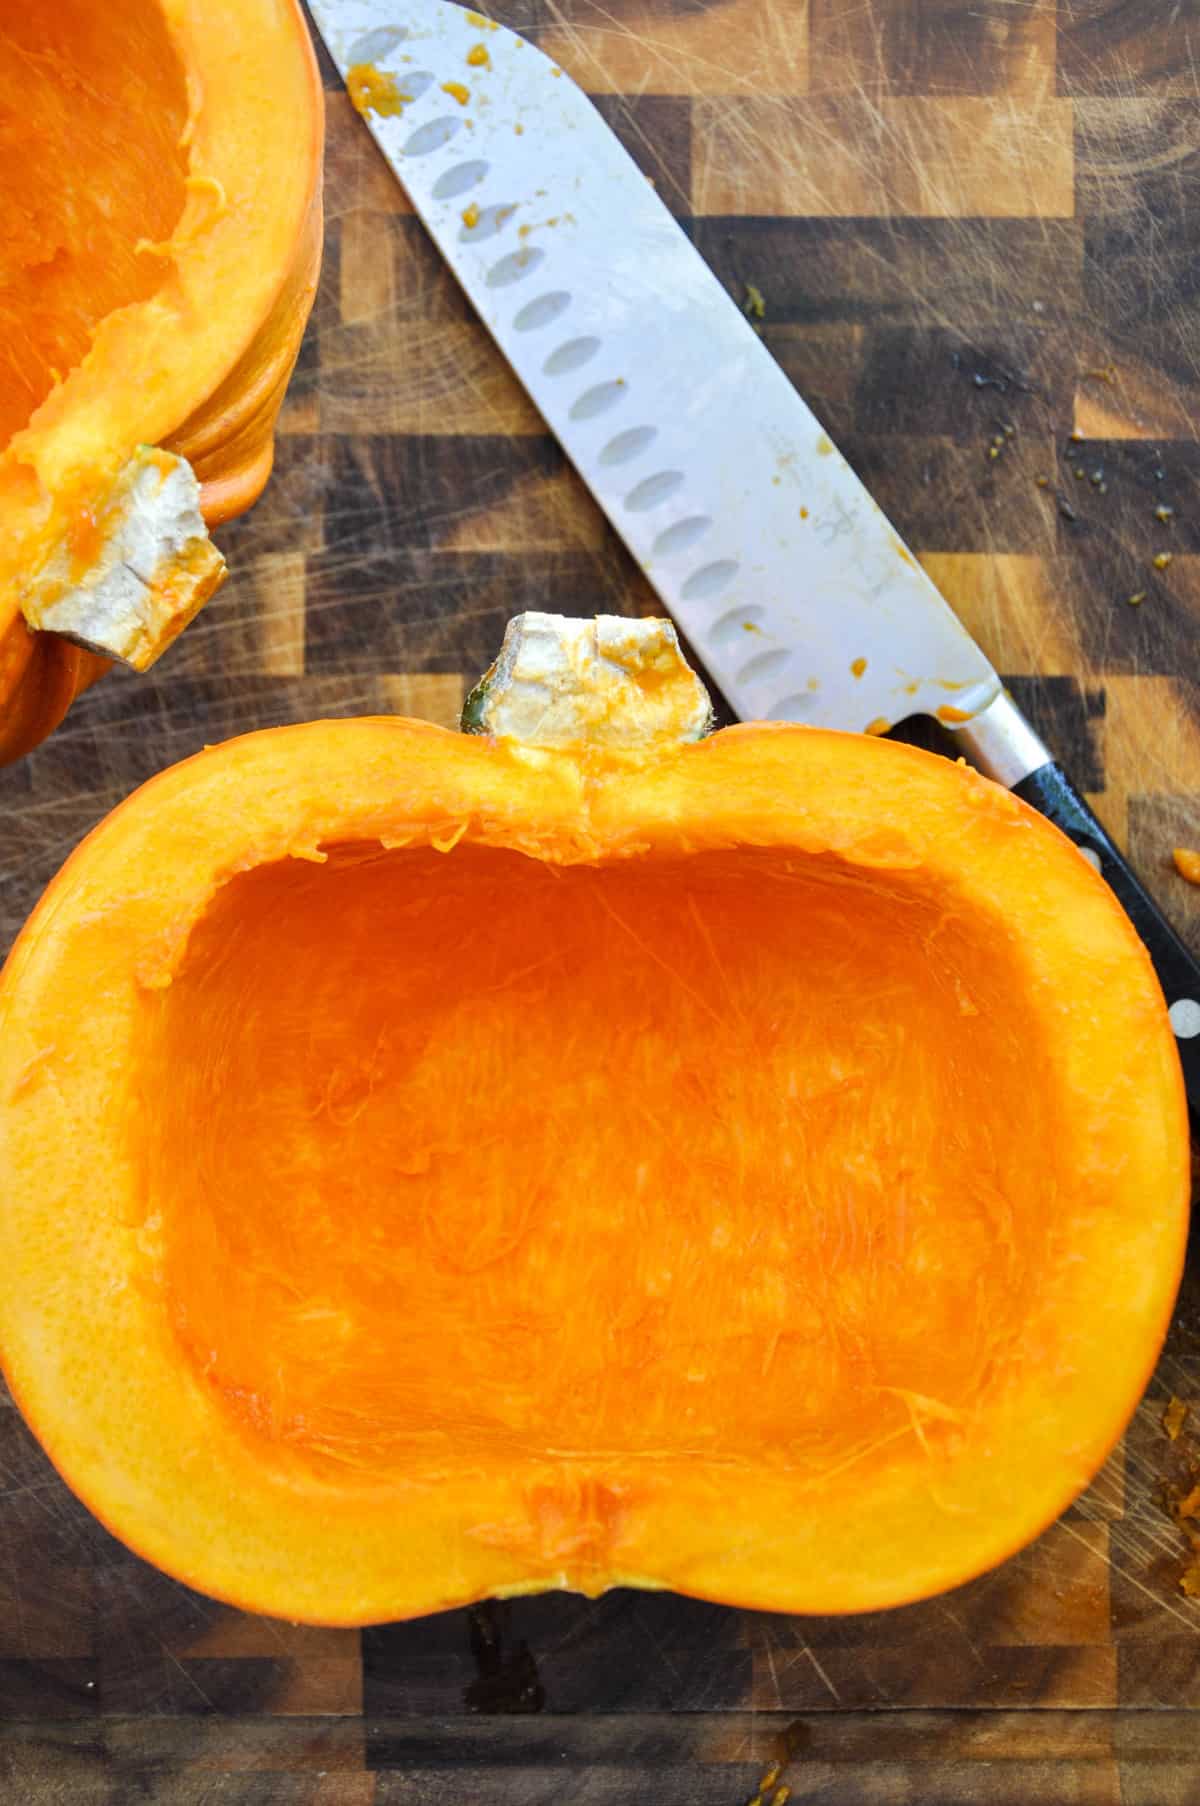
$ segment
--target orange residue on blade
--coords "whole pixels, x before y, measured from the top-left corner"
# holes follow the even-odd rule
[[[947,724],[957,724],[965,722],[971,719],[971,713],[949,704],[942,704],[936,711],[938,719]]]
[[[364,115],[370,112],[382,117],[398,116],[402,113],[404,104],[411,97],[401,93],[394,76],[369,64],[356,64],[349,69],[346,76],[347,91],[355,109]]]
[[[807,520],[809,517],[809,511],[807,507],[801,506],[799,514],[801,520]]]
[[[478,225],[480,217],[480,210],[477,203],[471,202],[462,212],[461,216],[464,226],[472,230]]]
[[[879,736],[887,734],[890,724],[886,718],[878,717],[868,724],[864,731],[867,735]]]
[[[1180,847],[1176,847],[1173,852],[1173,862],[1178,873],[1192,884],[1200,885],[1200,851]]]
[[[832,454],[834,450],[833,444],[826,435],[822,435],[818,440],[816,449],[819,456],[827,456]]]
[[[850,668],[852,674],[856,679],[862,677],[866,671],[868,666],[868,662],[866,658],[860,656],[852,661]]]
[[[486,46],[481,43],[472,47],[466,58],[467,64],[472,67],[490,67],[490,58]]]
[[[470,91],[467,86],[458,82],[452,81],[442,84],[441,90],[453,99],[461,106],[465,107],[470,101]]]
[[[475,11],[468,11],[466,15],[468,23],[479,29],[494,31],[498,29],[497,22],[490,19]]]

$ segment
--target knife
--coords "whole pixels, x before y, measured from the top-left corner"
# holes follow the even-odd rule
[[[1200,1112],[1200,968],[999,678],[587,96],[532,44],[481,15],[442,0],[308,0],[318,28],[361,113],[413,206],[540,413],[738,716],[879,733],[917,712],[940,719],[971,763],[1024,798],[1062,829],[1108,881],[1146,944],[1166,997],[1191,1106]]]

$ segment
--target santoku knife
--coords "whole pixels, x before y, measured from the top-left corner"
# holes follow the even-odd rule
[[[309,0],[318,28],[386,158],[454,273],[545,420],[737,714],[876,733],[918,712],[941,719],[971,761],[1050,817],[1103,873],[1143,937],[1166,993],[1192,1107],[1200,1109],[1200,968],[999,679],[693,245],[585,95],[529,42],[478,14],[440,0]]]

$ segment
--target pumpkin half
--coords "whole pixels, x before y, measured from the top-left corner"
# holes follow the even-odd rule
[[[313,297],[321,243],[320,167],[324,106],[307,29],[294,0],[25,0],[0,23],[0,588],[0,761],[23,754],[58,722],[72,698],[115,657],[145,669],[212,592],[225,568],[204,529],[250,506],[270,473],[274,425]]]
[[[769,724],[701,737],[707,704],[663,624],[524,617],[467,711],[474,737],[399,718],[329,721],[253,734],[209,750],[149,782],[91,834],[49,887],[0,979],[0,1351],[16,1399],[64,1476],[111,1529],[176,1577],[244,1607],[330,1624],[406,1617],[493,1594],[637,1584],[788,1611],[845,1612],[912,1600],[973,1576],[1033,1538],[1089,1480],[1125,1425],[1153,1366],[1179,1277],[1186,1225],[1187,1130],[1176,1052],[1150,962],[1102,881],[1048,822],[972,771],[890,741]]]

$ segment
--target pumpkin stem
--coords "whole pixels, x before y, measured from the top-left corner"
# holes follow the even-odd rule
[[[712,705],[706,689],[683,656],[673,624],[669,620],[600,616],[593,619],[526,611],[509,621],[499,656],[467,698],[461,717],[462,731],[549,748],[573,748],[583,743],[629,752],[700,740],[713,726]]]
[[[121,467],[107,490],[82,496],[72,504],[69,525],[38,569],[27,578],[21,598],[21,609],[31,629],[55,632],[142,672],[169,646],[222,581],[226,569],[223,557],[209,539],[200,510],[200,484],[186,459],[160,449],[141,445]]]

